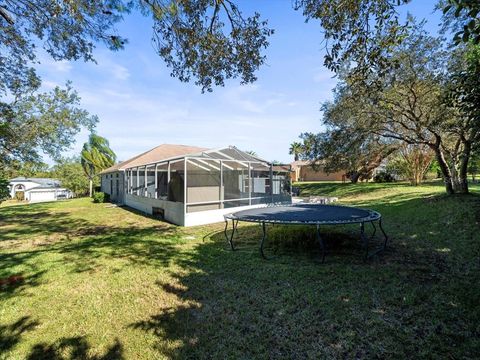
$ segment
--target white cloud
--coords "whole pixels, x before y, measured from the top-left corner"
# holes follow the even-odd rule
[[[128,69],[125,67],[118,64],[112,64],[108,67],[110,67],[110,71],[114,78],[120,80],[125,80],[129,78],[130,77],[130,73]]]

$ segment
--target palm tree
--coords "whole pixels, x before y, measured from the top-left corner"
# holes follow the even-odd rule
[[[96,134],[90,134],[88,142],[85,143],[81,152],[81,163],[85,173],[89,180],[89,193],[91,198],[93,191],[93,181],[96,175],[101,171],[115,164],[116,156],[114,152],[110,149],[108,140]]]
[[[303,150],[303,147],[301,143],[297,142],[293,142],[290,146],[289,153],[290,155],[294,155],[294,161],[298,161],[299,159],[299,157]]]

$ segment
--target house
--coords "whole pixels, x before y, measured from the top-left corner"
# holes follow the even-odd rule
[[[276,167],[264,160],[240,150],[233,146],[217,149],[208,149],[194,146],[163,144],[148,151],[113,166],[101,172],[101,190],[109,194],[111,201],[133,208],[178,225],[189,226],[205,224],[223,221],[224,214],[246,209],[265,206],[274,203],[291,203],[290,173],[281,167]]]
[[[295,161],[291,163],[292,172],[291,176],[292,182],[303,181],[345,181],[346,176],[344,171],[342,171],[331,173],[326,173],[323,169],[321,164],[317,170],[313,168],[310,161]]]
[[[36,202],[53,201],[70,198],[72,197],[72,192],[65,188],[61,187],[61,183],[58,179],[44,178],[34,178],[18,177],[10,180],[10,197],[16,199],[31,202]]]

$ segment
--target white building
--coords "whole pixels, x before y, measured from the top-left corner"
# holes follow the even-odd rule
[[[33,202],[55,201],[57,200],[71,198],[73,193],[69,190],[61,187],[61,183],[59,180],[47,178],[32,178],[18,177],[10,180],[10,194],[11,198]]]
[[[289,170],[278,166],[274,166],[266,161],[242,151],[232,146],[219,149],[208,149],[190,146],[163,144],[128,160],[115,165],[101,172],[101,190],[110,195],[111,201],[122,204],[176,224],[186,226],[199,225],[223,221],[223,215],[229,213],[245,209],[264,206],[274,203],[291,203]]]

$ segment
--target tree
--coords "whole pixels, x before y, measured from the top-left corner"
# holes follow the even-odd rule
[[[475,182],[476,180],[476,176],[480,171],[480,155],[478,154],[474,154],[470,159],[468,169],[467,168],[468,173],[472,176],[472,181]]]
[[[289,154],[292,155],[294,155],[294,161],[298,161],[300,158],[300,154],[301,154],[303,150],[302,143],[298,142],[293,142],[290,146],[289,150]]]
[[[62,182],[62,185],[70,190],[77,196],[83,196],[89,194],[89,179],[86,175],[83,168],[80,158],[73,157],[71,158],[63,158],[58,161],[55,165],[52,170],[52,176],[58,179]]]
[[[92,116],[86,111],[79,108],[80,99],[75,91],[74,92],[68,82],[65,90],[57,87],[50,92],[44,93],[27,93],[19,94],[8,103],[0,101],[0,172],[6,171],[8,167],[15,166],[15,163],[39,163],[41,159],[41,152],[45,153],[54,158],[58,158],[63,151],[68,148],[74,140],[74,136],[83,128],[92,130],[98,120],[97,116]]]
[[[9,183],[10,182],[6,179],[0,178],[0,204],[5,200],[10,198]]]
[[[473,144],[478,144],[480,133],[476,119],[478,111],[472,105],[477,98],[474,85],[453,87],[462,95],[450,96],[451,104],[445,102],[446,83],[452,83],[448,70],[449,59],[463,70],[465,61],[461,61],[466,55],[461,48],[453,55],[444,51],[440,40],[426,34],[421,24],[414,24],[408,37],[392,52],[391,56],[399,66],[392,68],[388,74],[370,74],[367,80],[372,86],[352,81],[349,74],[340,74],[341,81],[335,90],[335,102],[324,107],[324,120],[336,126],[337,136],[351,149],[349,145],[358,137],[375,136],[386,145],[396,143],[429,147],[434,153],[444,179],[447,193],[468,193],[468,184],[466,180],[466,168]],[[467,100],[464,107],[460,103]],[[468,76],[469,82],[473,76]]]
[[[23,162],[16,160],[13,161],[1,171],[0,176],[8,179],[22,176],[25,177],[50,177],[49,171],[50,171],[48,164],[41,162]]]
[[[400,23],[397,7],[409,2],[411,0],[348,0],[340,2],[336,0],[295,0],[294,9],[302,11],[307,21],[318,19],[323,30],[324,46],[327,52],[324,58],[324,65],[329,69],[335,72],[339,71],[348,63],[352,70],[351,75],[365,77],[371,72],[383,73],[391,67],[391,60],[388,56],[390,48],[399,44],[406,33],[407,25]]]
[[[473,0],[441,0],[437,6],[443,13],[443,31],[451,30],[455,34],[453,39],[456,45],[462,43],[469,43],[480,44],[480,2]]]
[[[266,20],[261,19],[258,13],[245,17],[240,9],[240,0],[117,0],[97,1],[7,0],[0,4],[0,25],[3,29],[0,35],[0,93],[8,89],[13,93],[24,81],[39,80],[31,64],[37,60],[36,51],[39,44],[56,60],[77,60],[94,61],[93,51],[96,43],[102,43],[112,50],[122,50],[129,41],[116,30],[116,25],[135,8],[152,20],[154,49],[172,70],[171,75],[185,82],[193,79],[204,90],[211,91],[213,85],[223,85],[225,79],[240,77],[243,84],[256,80],[255,72],[266,61],[262,52],[268,45],[268,39],[273,33]],[[377,71],[387,72],[392,63],[388,55],[391,48],[398,45],[407,34],[408,22],[401,23],[397,8],[411,0],[303,0],[294,0],[293,5],[295,10],[302,11],[307,21],[319,20],[323,30],[324,44],[327,53],[323,61],[330,70],[338,71],[347,63],[357,69],[357,75]],[[445,14],[446,21],[453,18],[457,28],[461,28],[463,41],[480,39],[479,6],[477,1],[467,0],[441,0],[438,6]]]
[[[112,50],[124,49],[127,39],[119,35],[115,27],[124,17],[135,8],[153,20],[153,42],[156,51],[172,69],[171,75],[187,82],[193,77],[203,90],[211,90],[213,85],[223,85],[225,78],[240,77],[243,83],[255,81],[255,72],[266,60],[260,51],[269,45],[267,39],[273,32],[257,13],[245,18],[233,0],[187,0],[183,1],[169,0],[118,0],[96,1],[8,0],[0,4],[0,25],[3,29],[0,35],[1,53],[0,92],[10,91],[14,93],[20,84],[30,79],[40,81],[31,64],[36,61],[36,48],[38,43],[56,60],[77,60],[94,61],[93,51],[96,43],[102,43]]]
[[[305,141],[310,144],[310,151],[303,154],[305,159],[311,160],[313,168],[317,170],[321,167],[326,173],[344,171],[346,175],[352,183],[356,183],[360,180],[367,180],[371,178],[374,170],[380,165],[383,160],[396,150],[396,145],[382,143],[379,137],[366,134],[352,134],[347,131],[342,130],[341,125],[332,113],[326,113],[323,124],[327,125],[327,131],[318,134],[306,133],[300,135]]]
[[[89,196],[91,197],[93,193],[93,183],[94,179],[98,174],[101,171],[115,164],[116,157],[115,153],[110,149],[108,140],[102,137],[92,133],[89,138],[88,142],[84,144],[81,153],[81,165],[89,181]]]
[[[400,147],[398,151],[398,156],[391,160],[391,167],[395,169],[396,172],[408,179],[412,185],[416,186],[422,183],[426,173],[431,168],[432,162],[434,159],[434,152],[426,145],[412,145],[404,143]]]

